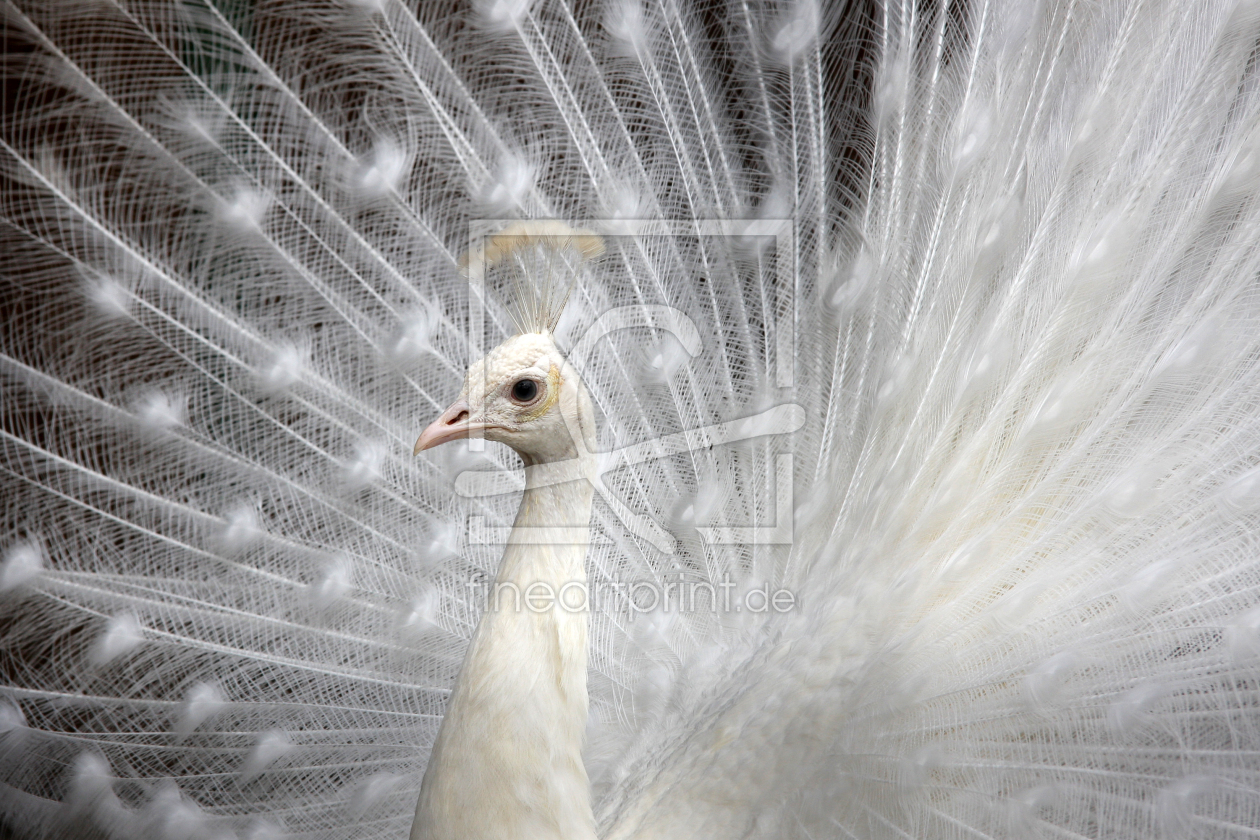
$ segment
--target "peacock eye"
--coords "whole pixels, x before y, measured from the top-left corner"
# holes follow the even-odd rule
[[[539,385],[536,381],[526,378],[518,381],[511,387],[511,396],[512,400],[518,403],[525,404],[532,402],[537,398],[539,391]]]

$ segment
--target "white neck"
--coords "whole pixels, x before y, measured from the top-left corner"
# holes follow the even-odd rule
[[[593,491],[594,459],[584,458],[576,464],[583,479],[551,484],[545,479],[554,465],[527,466],[527,483],[512,533],[486,608],[473,637],[449,704],[423,781],[411,838],[422,840],[595,840],[588,779],[581,756],[587,717],[587,614],[582,596],[586,586],[585,561]],[[548,543],[545,529],[561,526],[580,543]],[[547,601],[547,592],[559,595],[563,588],[569,608]]]

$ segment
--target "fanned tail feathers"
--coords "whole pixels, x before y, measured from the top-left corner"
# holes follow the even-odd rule
[[[286,2],[7,2],[4,114],[0,126],[0,260],[6,322],[0,346],[0,831],[19,837],[405,837],[430,748],[514,512],[520,476],[502,447],[410,455],[415,436],[450,401],[470,361],[527,322],[553,328],[578,366],[600,417],[601,476],[591,552],[591,719],[586,760],[602,837],[1250,837],[1260,831],[1260,567],[1254,546],[1260,511],[1258,10],[1253,3],[683,4],[674,2],[414,4],[385,0]],[[564,314],[557,285],[516,316],[495,271],[470,287],[469,261],[496,231],[536,219],[602,237],[603,257],[581,265]],[[628,585],[666,597],[652,609]]]

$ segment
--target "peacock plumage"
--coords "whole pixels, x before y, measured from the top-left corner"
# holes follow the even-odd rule
[[[1256,1],[744,2],[490,0],[469,4],[395,0],[5,0],[4,110],[0,130],[0,838],[405,838],[436,737],[522,495],[522,461],[502,444],[471,440],[412,456],[415,437],[455,399],[469,365],[521,329],[521,306],[560,315],[554,336],[591,396],[598,464],[585,570],[589,588],[589,710],[583,758],[600,838],[1242,838],[1260,835],[1260,8]],[[600,245],[532,267],[572,278],[554,298],[521,282],[495,233],[587,231]]]

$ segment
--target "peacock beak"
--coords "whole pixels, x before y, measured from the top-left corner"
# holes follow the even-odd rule
[[[466,438],[473,429],[485,429],[485,424],[477,423],[470,423],[470,407],[467,399],[461,398],[446,409],[443,414],[424,430],[417,441],[412,454],[418,454],[423,451],[453,440]]]

